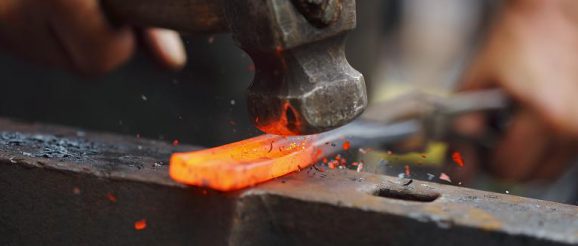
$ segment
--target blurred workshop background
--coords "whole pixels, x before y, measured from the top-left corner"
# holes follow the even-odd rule
[[[186,43],[189,60],[183,72],[166,72],[159,68],[141,51],[132,61],[113,73],[97,78],[85,78],[44,68],[0,54],[0,117],[78,127],[95,131],[112,132],[171,142],[177,140],[181,143],[203,146],[215,146],[261,134],[249,123],[244,96],[254,73],[251,59],[235,45],[227,33],[209,36],[187,35],[183,37]],[[349,62],[365,75],[371,103],[382,101],[408,90],[417,89],[441,95],[454,91],[460,76],[469,63],[493,18],[499,10],[499,1],[469,0],[358,0],[358,27],[349,37],[347,49]],[[506,183],[495,179],[481,171],[469,180],[459,180],[459,170],[446,158],[436,161],[418,163],[410,158],[397,158],[398,162],[387,160],[391,168],[366,168],[366,170],[397,176],[405,171],[405,165],[411,164],[413,177],[443,183],[450,183],[439,179],[441,172],[453,178],[451,184],[575,204],[578,185],[576,167],[553,183]],[[378,153],[364,161],[379,163],[383,157]],[[448,156],[447,151],[440,153],[435,152],[427,154]],[[440,158],[431,156],[435,160]]]

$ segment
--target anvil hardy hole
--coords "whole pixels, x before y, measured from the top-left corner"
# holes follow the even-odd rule
[[[372,193],[372,195],[380,197],[394,199],[407,201],[422,202],[432,202],[441,196],[437,193],[415,193],[409,190],[394,190],[385,188],[381,188]]]

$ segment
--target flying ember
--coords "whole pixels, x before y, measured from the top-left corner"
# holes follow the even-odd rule
[[[134,226],[135,230],[140,230],[138,231],[146,229],[147,225],[146,219],[142,219],[134,222]]]
[[[347,140],[345,140],[343,144],[343,149],[345,150],[349,150],[351,145],[349,141]]]
[[[452,154],[452,158],[455,163],[459,166],[462,167],[464,166],[464,162],[462,156],[459,152],[453,152]]]

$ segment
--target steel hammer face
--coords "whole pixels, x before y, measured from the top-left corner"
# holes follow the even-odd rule
[[[344,50],[346,34],[356,26],[355,0],[237,0],[224,2],[225,16],[235,39],[240,47],[250,55],[254,62],[256,70],[254,80],[248,91],[248,110],[257,128],[267,133],[282,135],[300,135],[313,134],[333,129],[348,123],[361,114],[367,105],[367,97],[363,75],[350,66],[345,56]]]

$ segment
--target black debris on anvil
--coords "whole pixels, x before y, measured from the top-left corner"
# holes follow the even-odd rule
[[[22,154],[26,156],[33,157],[68,159],[81,159],[86,156],[98,154],[97,149],[102,149],[102,144],[91,142],[83,139],[63,138],[52,135],[38,134],[27,134],[16,132],[0,132],[0,146],[11,147],[25,146],[27,148],[22,150]]]

